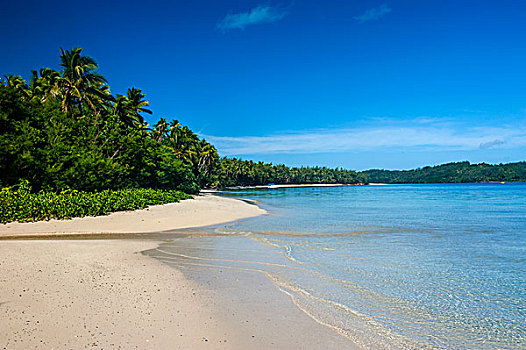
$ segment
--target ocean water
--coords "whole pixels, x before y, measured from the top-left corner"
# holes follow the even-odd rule
[[[263,273],[283,291],[291,296],[296,305],[317,321],[341,333],[362,347],[373,349],[526,349],[526,184],[449,184],[397,185],[231,191],[224,195],[255,200],[271,214],[205,230],[200,237],[189,237],[161,246],[160,252],[166,260],[175,259],[180,266],[248,270]]]

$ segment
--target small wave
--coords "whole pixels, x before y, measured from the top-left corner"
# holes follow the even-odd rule
[[[294,303],[304,312],[317,322],[333,329],[344,335],[357,344],[366,348],[377,349],[434,349],[431,345],[423,343],[396,333],[391,329],[379,323],[372,318],[353,309],[346,305],[328,299],[313,295],[312,293],[292,283],[287,283],[268,273],[264,272],[266,276],[284,292],[291,297]],[[300,301],[301,297],[310,299],[316,303],[323,304],[343,311],[345,316],[341,319],[334,318],[334,314],[330,317],[326,311],[320,311],[316,316],[314,310],[316,306],[312,307],[308,307],[309,302],[305,302]],[[322,319],[324,318],[331,318],[332,322]],[[320,310],[327,310],[323,306]]]
[[[238,260],[229,259],[213,258],[206,258],[178,253],[169,252],[159,248],[154,250],[165,254],[161,257],[164,259],[173,259],[178,257],[181,258],[194,259],[198,260],[228,262],[236,263],[253,264],[257,265],[278,267],[288,269],[301,269],[301,268],[280,264],[274,263],[254,261]]]
[[[285,248],[285,257],[294,262],[301,264],[306,264],[303,262],[296,260],[292,254],[292,247],[289,245],[288,244]]]

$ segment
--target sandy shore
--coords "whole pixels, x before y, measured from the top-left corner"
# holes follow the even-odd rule
[[[232,300],[219,299],[216,292],[185,278],[179,270],[136,252],[157,247],[157,242],[126,240],[95,240],[83,241],[46,240],[40,241],[4,241],[0,243],[0,349],[81,349],[85,348],[102,349],[267,349],[271,348],[290,349],[344,348],[351,345],[346,339],[312,320],[298,309],[267,280],[237,279],[237,284],[244,286],[242,294],[232,294]],[[253,302],[244,299],[249,296]]]
[[[183,277],[180,272],[135,252],[155,247],[156,242],[142,242],[126,240],[106,241],[3,241],[0,245],[0,349],[79,349],[83,348],[108,349],[139,349],[200,348],[207,340],[219,345],[228,338],[204,309],[196,293],[198,287]]]
[[[212,225],[265,214],[264,210],[256,206],[239,200],[209,195],[202,195],[191,199],[169,204],[153,206],[142,210],[134,211],[118,212],[105,216],[77,218],[69,220],[52,220],[44,222],[0,224],[0,237],[48,235],[71,234],[127,233],[142,233],[155,232],[192,227]]]
[[[287,295],[283,294],[267,279],[253,275],[231,277],[224,283],[237,286],[237,291],[211,289],[184,276],[177,266],[170,266],[140,253],[146,250],[155,250],[159,241],[121,240],[5,240],[0,242],[0,349],[78,349],[82,348],[105,349],[311,349],[354,349],[353,344],[337,333],[317,323],[296,307]],[[232,199],[206,196],[172,205],[152,207],[144,211],[114,214],[107,217],[79,219],[68,221],[3,225],[1,235],[37,235],[49,233],[65,233],[69,229],[78,233],[109,232],[119,223],[118,232],[137,232],[151,224],[168,230],[199,225],[209,225],[261,214],[265,212],[254,205]],[[210,278],[223,278],[219,273]]]

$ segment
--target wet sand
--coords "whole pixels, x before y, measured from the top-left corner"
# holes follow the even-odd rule
[[[234,274],[210,271],[208,281],[188,279],[180,270],[180,266],[170,266],[140,253],[146,250],[154,250],[160,242],[152,240],[121,239],[117,240],[21,240],[0,242],[0,349],[75,349],[82,348],[105,349],[302,349],[354,349],[354,345],[341,335],[311,319],[294,305],[291,299],[262,275],[239,272]],[[205,225],[208,212],[195,209],[188,211]],[[239,218],[240,212],[228,214],[229,205],[223,204],[216,212],[227,211],[221,223],[233,216]],[[227,199],[244,205],[237,208],[258,208],[244,202]]]
[[[186,276],[200,285],[202,294],[208,296],[204,299],[214,312],[214,318],[218,319],[230,329],[237,329],[240,333],[229,342],[232,349],[246,349],[248,344],[250,349],[359,349],[350,340],[333,329],[319,323],[298,308],[294,303],[291,295],[279,289],[266,275],[262,270],[231,266],[213,265],[208,264],[206,260],[184,259],[170,259],[171,255],[162,244],[158,249],[148,250],[145,254],[156,258],[170,266],[176,267]]]

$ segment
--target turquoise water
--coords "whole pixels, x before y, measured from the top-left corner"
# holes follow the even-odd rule
[[[526,184],[433,184],[429,185],[399,185],[233,191],[227,195],[258,200],[271,214],[213,229],[219,235],[189,238],[185,244],[177,243],[164,247],[166,252],[175,252],[184,246],[186,263],[198,261],[202,265],[249,269],[262,272],[293,298],[299,307],[319,322],[331,327],[366,348],[526,349]]]

